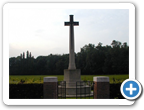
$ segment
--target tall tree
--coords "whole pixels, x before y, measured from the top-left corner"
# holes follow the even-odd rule
[[[29,57],[29,51],[27,51],[27,60]]]
[[[32,58],[31,51],[29,56],[31,59],[31,56]]]
[[[25,53],[23,51],[23,59],[25,59]]]

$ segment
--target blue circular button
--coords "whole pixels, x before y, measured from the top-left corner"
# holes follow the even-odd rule
[[[139,92],[139,87],[137,83],[133,81],[129,81],[125,83],[123,87],[123,91],[126,96],[131,97],[135,97]]]
[[[121,86],[121,92],[123,96],[127,99],[128,99],[132,100],[137,98],[141,93],[141,86],[139,82],[135,80],[132,80],[128,79],[124,81]]]

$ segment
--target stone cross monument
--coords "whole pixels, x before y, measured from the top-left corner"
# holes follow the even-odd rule
[[[73,19],[73,15],[70,15],[70,22],[65,22],[64,25],[66,26],[70,26],[69,41],[69,65],[68,69],[65,69],[64,72],[64,81],[66,81],[66,95],[67,97],[71,96],[75,96],[76,94],[76,83],[77,81],[81,81],[81,73],[80,69],[76,69],[75,63],[75,59],[74,46],[74,26],[80,25],[79,24],[79,22],[74,22]]]
[[[68,69],[76,69],[75,63],[75,59],[74,46],[74,26],[78,26],[79,24],[79,22],[74,22],[73,19],[73,15],[70,15],[70,22],[65,22],[65,26],[70,26],[70,31],[69,35],[70,33],[69,38],[69,65]]]

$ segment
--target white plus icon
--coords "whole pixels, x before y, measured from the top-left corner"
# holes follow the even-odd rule
[[[126,91],[130,91],[130,95],[131,95],[134,93],[132,92],[137,90],[137,88],[133,88],[133,86],[134,85],[130,84],[130,88],[126,88]]]

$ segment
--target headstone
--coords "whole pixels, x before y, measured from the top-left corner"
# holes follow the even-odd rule
[[[57,77],[44,77],[43,90],[43,98],[46,99],[57,99],[58,97],[58,92],[57,94],[58,89],[57,91],[58,88],[58,84],[57,86],[58,82],[57,84],[58,80],[57,82]]]
[[[109,77],[101,76],[97,77],[93,77],[94,85],[94,92],[93,90],[94,94],[94,99],[109,99],[110,95],[109,97],[110,93],[109,84]]]

